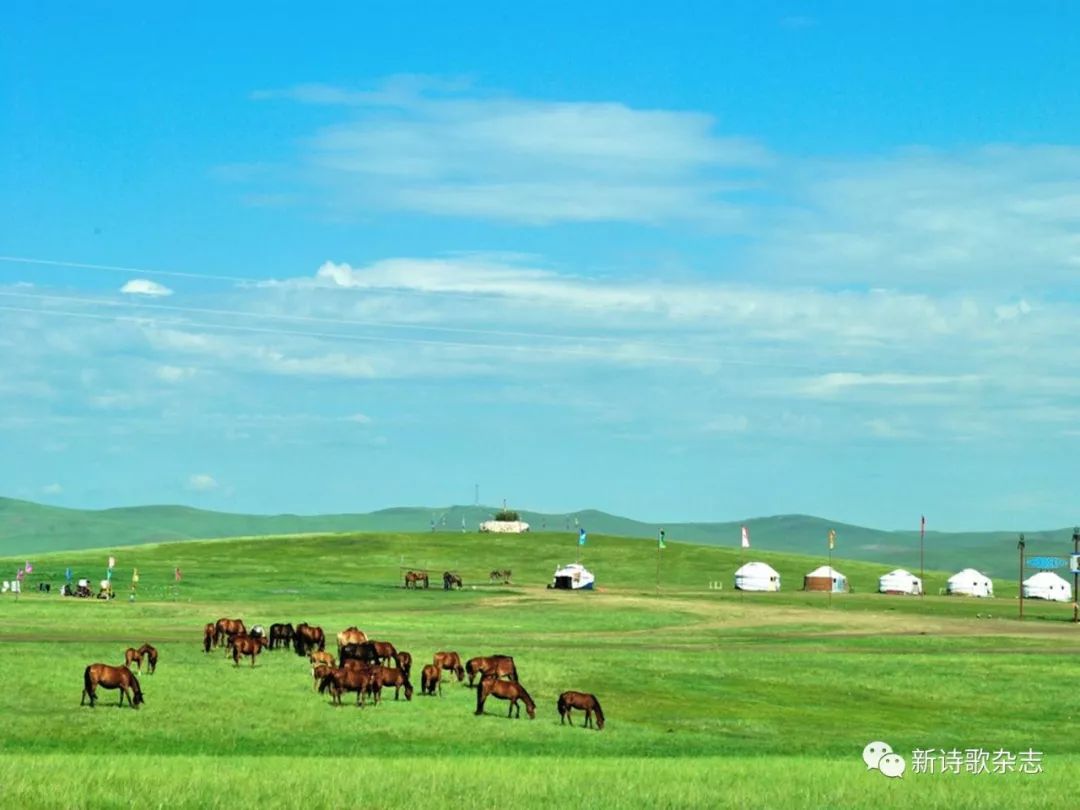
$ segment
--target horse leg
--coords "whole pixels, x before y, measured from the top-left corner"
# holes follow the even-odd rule
[[[587,728],[591,727],[592,719],[592,710],[589,708],[585,708],[585,720],[584,727]]]

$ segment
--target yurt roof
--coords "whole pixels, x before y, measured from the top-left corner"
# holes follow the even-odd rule
[[[745,564],[735,571],[735,576],[779,576],[778,572],[766,563],[758,561],[753,561]]]
[[[973,568],[965,568],[948,578],[948,582],[959,581],[966,581],[974,579],[976,581],[989,581],[990,578]]]
[[[835,569],[827,565],[822,565],[805,575],[805,576],[810,577],[845,578],[843,574]]]
[[[885,574],[880,578],[901,578],[899,577],[913,578],[918,579],[912,574],[903,568],[899,568]]]
[[[1023,581],[1023,585],[1062,585],[1069,586],[1069,582],[1055,573],[1050,571],[1042,571],[1035,574]]]

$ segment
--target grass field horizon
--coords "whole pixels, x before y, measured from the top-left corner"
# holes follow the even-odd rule
[[[1068,605],[1028,601],[1023,622],[1016,620],[1016,582],[996,582],[997,598],[897,597],[873,593],[882,565],[835,557],[855,592],[832,596],[795,590],[824,558],[670,542],[661,555],[661,589],[656,588],[657,544],[592,534],[582,549],[562,532],[523,536],[373,533],[190,541],[39,555],[18,603],[7,593],[0,601],[0,673],[9,687],[0,699],[8,730],[0,740],[0,779],[15,806],[280,806],[340,806],[343,800],[394,808],[445,800],[461,805],[541,806],[559,802],[585,807],[1069,807],[1080,755],[1072,733],[1080,636]],[[331,635],[352,623],[413,653],[416,671],[438,649],[456,649],[464,656],[513,653],[524,685],[538,702],[537,720],[506,720],[506,704],[489,703],[485,717],[474,717],[475,693],[449,681],[443,697],[384,702],[377,708],[332,707],[312,690],[307,662],[290,652],[263,653],[254,669],[200,650],[202,625],[226,614],[266,625],[276,621],[317,623]],[[93,661],[120,663],[124,648],[147,640],[162,651],[158,674],[141,678],[147,704],[138,711],[115,709],[115,692],[103,692],[99,709],[79,708],[82,667]],[[1042,774],[913,774],[913,750],[1041,751]],[[115,601],[79,600],[34,592],[33,581],[62,581],[66,565],[97,582],[109,552],[117,556]],[[554,700],[566,688],[597,693],[609,719],[602,733],[560,726]],[[730,589],[735,566],[759,558],[781,571],[783,592],[745,595]],[[461,592],[403,590],[401,566],[459,570],[467,585]],[[566,593],[546,589],[555,566],[579,555],[596,574],[599,591]],[[888,779],[862,764],[862,748],[880,738],[909,760],[904,779]],[[513,568],[513,585],[489,585],[489,569]],[[934,595],[950,571],[927,571],[927,590]],[[141,573],[135,601],[128,601],[131,569]],[[176,565],[184,572],[178,587],[171,580]]]

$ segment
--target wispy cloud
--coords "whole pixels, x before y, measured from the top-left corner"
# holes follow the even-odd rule
[[[193,491],[200,492],[207,492],[217,489],[219,485],[217,481],[212,475],[205,473],[197,473],[189,476],[187,480],[187,488]]]
[[[121,288],[120,292],[129,295],[157,297],[165,297],[173,294],[173,290],[160,283],[145,279],[132,279],[124,284]]]

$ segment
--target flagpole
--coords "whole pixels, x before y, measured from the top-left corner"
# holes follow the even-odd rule
[[[658,539],[656,569],[656,590],[658,597],[660,592],[661,562],[662,551],[665,546],[664,543],[665,534],[664,529],[660,529]]]
[[[832,599],[832,595],[835,583],[834,578],[834,573],[832,563],[833,542],[830,537],[828,555],[829,563],[829,579],[830,581],[828,601],[828,606],[831,610]]]
[[[924,557],[925,516],[921,516],[920,533],[920,582],[921,580],[920,597],[925,595]]]

